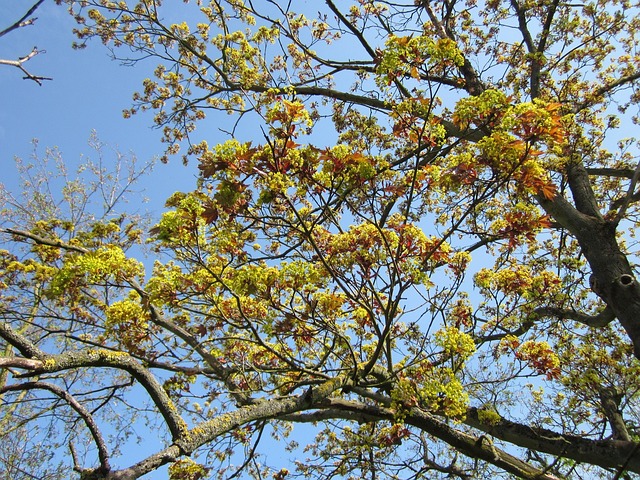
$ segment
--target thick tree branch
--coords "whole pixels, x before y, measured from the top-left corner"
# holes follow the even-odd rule
[[[350,386],[352,382],[350,375],[342,375],[311,388],[303,395],[296,397],[287,397],[265,400],[255,404],[241,407],[236,410],[218,416],[193,428],[167,449],[150,456],[137,464],[122,470],[110,472],[102,480],[132,480],[155,470],[161,466],[176,460],[182,455],[189,455],[200,447],[225,434],[244,425],[259,420],[277,419],[306,410],[313,409],[325,403],[329,396],[337,390]]]
[[[631,179],[635,173],[635,169],[627,168],[585,168],[586,172],[590,175],[597,176],[606,176],[623,178],[627,178]]]
[[[531,98],[538,98],[540,94],[540,80],[541,60],[534,54],[538,53],[532,36],[527,25],[526,8],[523,6],[519,5],[518,0],[511,0],[511,5],[515,12],[518,20],[518,28],[522,36],[525,45],[530,56],[529,60],[530,70],[530,94]]]
[[[504,441],[523,447],[582,462],[598,465],[605,468],[620,468],[626,464],[627,469],[634,472],[640,472],[640,453],[636,449],[636,443],[621,439],[607,440],[591,440],[575,435],[562,434],[551,430],[523,425],[500,418],[497,422],[493,417],[490,423],[481,422],[478,408],[470,408],[464,423]],[[440,420],[418,409],[411,409],[406,419],[406,423],[422,428],[426,432],[444,440],[466,454],[476,458],[482,458],[496,465],[490,458],[485,458],[489,452],[495,453],[504,462],[511,462],[511,472],[524,478],[537,478],[525,476],[531,473],[531,466],[495,447],[489,448],[489,443],[454,429]],[[394,412],[391,408],[368,405],[339,399],[332,399],[327,402],[327,408],[308,413],[298,413],[282,417],[283,420],[299,422],[314,422],[339,418],[363,423],[383,419],[394,421]]]
[[[623,396],[616,388],[600,386],[598,388],[598,392],[602,408],[612,429],[613,439],[630,442],[632,440],[626,427],[620,406]]]
[[[38,360],[18,357],[0,357],[0,368],[10,369],[11,368],[25,369],[30,370],[34,370],[42,367],[42,361]]]
[[[538,203],[544,210],[548,214],[562,227],[566,229],[576,237],[580,234],[591,231],[594,227],[594,219],[577,210],[574,206],[561,195],[556,195],[553,199],[549,199],[537,194],[536,199]]]
[[[464,88],[469,94],[475,96],[481,94],[486,88],[481,79],[480,76],[466,56],[464,56],[463,65],[459,67],[460,72],[465,81]],[[444,39],[450,39],[456,41],[454,34],[445,27],[435,14],[428,1],[423,1],[420,4],[426,11],[431,21],[436,28],[438,35]]]
[[[597,219],[602,219],[598,205],[594,194],[589,176],[582,162],[578,161],[572,161],[566,166],[567,178],[575,204],[577,210],[584,214]]]
[[[592,440],[576,435],[560,433],[540,427],[532,427],[507,420],[503,418],[494,418],[496,414],[492,413],[491,421],[483,422],[481,412],[476,408],[470,408],[467,413],[466,424],[491,435],[501,440],[529,449],[571,459],[575,461],[596,465],[601,467],[618,469],[624,466],[630,471],[640,474],[640,453],[637,449],[637,443],[619,440]]]
[[[476,341],[484,343],[496,341],[500,340],[508,335],[519,337],[525,334],[534,326],[536,317],[553,317],[561,319],[573,320],[594,328],[604,327],[613,321],[616,317],[611,307],[607,306],[597,315],[590,315],[571,309],[565,309],[548,306],[536,308],[531,316],[524,321],[518,328],[510,331],[478,337]]]
[[[58,239],[51,239],[40,236],[24,230],[9,228],[1,228],[0,232],[6,233],[16,237],[31,240],[37,244],[60,248],[66,250],[73,251],[85,254],[91,252],[88,249],[68,244]]]
[[[640,190],[630,195],[626,195],[619,198],[613,201],[610,205],[609,210],[613,211],[621,207],[626,204],[628,209],[629,205],[636,203],[640,201]]]
[[[612,308],[607,305],[603,310],[596,315],[590,315],[570,309],[564,309],[553,307],[541,307],[534,310],[535,314],[540,317],[554,317],[564,319],[573,320],[594,328],[603,327],[615,320],[615,314]]]
[[[555,476],[534,467],[514,456],[494,446],[492,442],[484,436],[476,437],[460,431],[431,415],[417,408],[410,408],[406,414],[405,422],[426,432],[444,441],[462,453],[470,457],[484,460],[503,469],[508,472],[525,479],[534,479],[557,480]],[[328,407],[335,408],[356,414],[364,415],[394,422],[397,413],[394,409],[334,398],[330,398],[326,403]]]

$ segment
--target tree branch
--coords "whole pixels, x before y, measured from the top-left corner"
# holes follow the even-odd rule
[[[178,439],[186,432],[186,426],[181,418],[176,412],[175,406],[163,388],[150,371],[125,352],[119,352],[103,349],[96,349],[72,352],[55,355],[47,355],[24,337],[12,330],[6,322],[0,322],[0,336],[16,348],[25,356],[31,359],[35,358],[41,362],[19,362],[23,367],[31,370],[30,376],[39,373],[64,371],[75,368],[100,367],[109,367],[127,371],[144,387],[165,420],[174,440]]]
[[[132,375],[145,389],[165,420],[174,440],[181,438],[186,432],[186,426],[181,418],[177,413],[176,408],[172,401],[162,386],[150,371],[126,353],[100,349],[96,350],[81,351],[49,356],[44,362],[51,364],[45,370],[49,372],[63,371],[74,368],[84,368],[94,366],[115,368],[126,371]]]
[[[217,358],[210,354],[206,348],[199,342],[197,338],[185,329],[167,319],[150,303],[148,294],[138,283],[132,280],[128,280],[128,282],[141,298],[143,303],[146,304],[150,312],[152,322],[172,333],[181,339],[198,353],[213,371],[217,378],[224,383],[229,390],[229,394],[241,405],[251,403],[252,399],[247,395],[239,391],[238,387],[232,383],[229,379],[234,370],[226,367]]]
[[[584,109],[596,104],[599,98],[611,92],[619,87],[633,82],[640,79],[640,71],[639,71],[632,74],[622,77],[615,81],[602,86],[589,95],[584,101],[578,104],[573,108],[573,112],[577,113]]]
[[[553,307],[541,307],[534,310],[535,314],[541,317],[556,317],[562,319],[566,319],[573,320],[593,328],[603,327],[612,322],[616,318],[612,308],[607,305],[603,310],[596,315],[590,315],[570,309],[564,309]]]
[[[615,387],[598,386],[597,388],[603,411],[611,427],[613,439],[628,441],[632,440],[629,434],[624,421],[620,407],[623,396]]]
[[[198,425],[189,431],[171,446],[157,453],[130,467],[117,471],[110,472],[103,480],[133,480],[166,464],[174,461],[181,455],[190,455],[198,448],[227,433],[251,422],[262,420],[277,419],[302,411],[315,408],[325,403],[330,395],[337,390],[351,386],[352,382],[350,375],[345,374],[313,387],[303,395],[296,397],[285,397],[265,400],[258,403],[241,407],[236,410],[218,416]]]
[[[628,187],[626,195],[621,199],[621,205],[615,218],[613,221],[613,225],[618,225],[624,216],[628,207],[632,200],[634,196],[634,190],[640,176],[640,161],[636,167]]]
[[[460,431],[430,414],[414,407],[406,412],[405,422],[444,441],[462,453],[474,459],[481,459],[521,478],[530,479],[559,480],[555,476],[538,469],[497,447],[488,439],[484,436],[476,437]],[[324,403],[330,408],[336,408],[343,411],[395,422],[397,412],[393,409],[374,405],[370,405],[354,401],[331,398]]]
[[[32,80],[41,85],[43,80],[53,80],[49,77],[37,76],[32,74],[22,65],[26,62],[37,55],[41,53],[45,53],[45,50],[39,50],[35,46],[30,53],[23,57],[21,57],[17,60],[12,60],[0,59],[0,65],[4,65],[13,66],[19,68],[25,75],[24,79],[28,79]]]
[[[18,237],[31,240],[37,244],[60,248],[66,250],[75,251],[79,253],[87,254],[91,251],[82,247],[71,245],[58,239],[54,240],[36,235],[27,231],[10,228],[1,228],[0,232],[6,233]]]
[[[566,166],[566,172],[569,185],[574,201],[577,210],[584,214],[597,219],[602,219],[598,204],[596,200],[589,176],[582,162],[574,159]]]
[[[623,467],[635,473],[640,473],[640,453],[635,442],[616,440],[591,440],[577,435],[563,434],[540,427],[532,427],[507,420],[503,418],[493,418],[497,415],[493,411],[491,421],[482,422],[478,408],[468,408],[465,424],[489,434],[499,439],[521,447],[607,468],[619,468]]]
[[[11,368],[17,368],[21,369],[34,370],[42,367],[42,361],[38,360],[24,358],[18,357],[0,357],[0,368],[10,369]]]
[[[109,455],[106,444],[98,427],[90,412],[81,404],[67,391],[53,384],[45,382],[26,382],[7,386],[0,389],[0,395],[6,392],[13,391],[20,391],[38,389],[42,389],[47,390],[55,394],[65,401],[70,407],[78,413],[85,423],[91,434],[97,446],[100,465],[99,470],[106,473],[110,470],[109,459]]]
[[[42,360],[46,357],[46,354],[38,348],[24,336],[19,334],[13,330],[7,322],[0,321],[0,337],[15,348],[25,357],[29,359]],[[24,362],[22,367],[18,368],[27,368],[28,362]]]
[[[635,169],[627,168],[585,168],[586,172],[590,175],[599,176],[606,176],[623,178],[627,178],[631,179],[635,173]]]
[[[350,22],[345,18],[341,11],[337,8],[332,0],[324,0],[329,7],[343,24],[353,33],[361,44],[372,58],[375,59],[377,55],[373,48],[368,44],[361,31],[360,31]]]
[[[38,18],[35,18],[27,20],[39,7],[45,0],[38,0],[20,19],[10,26],[1,31],[0,32],[0,37],[14,30],[28,25],[32,25]]]

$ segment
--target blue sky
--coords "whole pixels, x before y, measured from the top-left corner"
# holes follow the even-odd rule
[[[139,88],[143,79],[150,76],[155,65],[151,62],[140,63],[133,67],[126,67],[109,57],[107,49],[93,41],[86,50],[72,50],[74,21],[65,9],[48,0],[36,12],[37,21],[31,26],[15,30],[0,38],[0,59],[14,60],[29,53],[34,46],[47,52],[37,55],[24,65],[31,74],[54,78],[40,86],[33,81],[23,79],[23,73],[15,67],[0,65],[0,183],[15,193],[19,192],[18,177],[14,159],[17,155],[26,161],[33,153],[32,139],[39,139],[38,153],[43,154],[46,147],[58,147],[70,169],[82,162],[84,156],[96,157],[88,142],[94,129],[101,141],[123,153],[136,155],[141,163],[161,154],[164,146],[160,143],[161,131],[152,128],[151,114],[141,114],[130,119],[123,119],[122,110],[130,106],[132,93]],[[194,188],[197,171],[195,162],[184,168],[179,158],[174,158],[169,165],[158,164],[152,173],[143,179],[142,186],[150,202],[146,207],[156,216],[161,212],[166,198],[176,190],[188,191]],[[12,24],[21,17],[35,1],[5,0],[0,3],[0,31]],[[141,447],[127,450],[124,458],[112,461],[117,466],[124,466],[141,459],[159,448],[157,436],[147,435],[141,430],[146,439]],[[211,142],[222,140],[222,135]],[[217,135],[212,128],[211,136]],[[115,158],[115,154],[106,149]]]
[[[132,93],[139,88],[143,79],[150,76],[155,65],[152,61],[139,63],[132,67],[126,67],[111,59],[106,49],[95,40],[84,50],[72,50],[74,21],[64,7],[58,6],[51,0],[44,3],[36,12],[37,20],[34,25],[15,30],[0,38],[0,58],[14,60],[29,53],[34,46],[47,51],[26,62],[25,66],[31,74],[54,78],[40,86],[33,81],[23,79],[23,73],[15,67],[0,65],[0,160],[2,167],[0,181],[9,188],[16,187],[15,155],[27,159],[33,152],[31,141],[38,138],[41,152],[47,147],[58,147],[68,165],[76,165],[82,156],[93,153],[87,143],[92,131],[96,131],[100,140],[123,153],[134,153],[142,162],[162,153],[161,132],[152,128],[152,115],[142,113],[130,119],[123,119],[122,110],[130,106]],[[168,165],[159,165],[145,181],[146,195],[152,199],[150,208],[158,213],[166,197],[177,190],[191,190],[195,185],[196,165],[192,164],[185,168],[178,157]],[[4,0],[0,5],[0,29],[4,29],[22,16],[33,2],[21,0]],[[208,141],[223,140],[221,135]]]

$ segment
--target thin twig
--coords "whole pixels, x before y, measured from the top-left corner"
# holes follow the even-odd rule
[[[34,81],[41,86],[43,80],[53,80],[49,77],[38,76],[34,75],[27,71],[23,64],[24,63],[40,53],[45,53],[45,50],[38,50],[35,46],[32,50],[28,55],[21,57],[17,60],[12,60],[0,59],[0,65],[7,65],[16,67],[20,69],[25,75],[24,79],[29,79]]]

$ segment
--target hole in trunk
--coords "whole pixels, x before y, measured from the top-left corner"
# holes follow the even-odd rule
[[[623,274],[622,276],[621,274],[619,281],[621,285],[625,286],[629,286],[633,284],[634,280],[633,276],[627,274]]]

